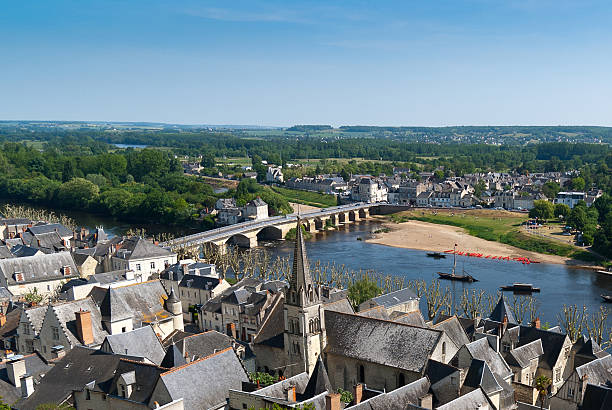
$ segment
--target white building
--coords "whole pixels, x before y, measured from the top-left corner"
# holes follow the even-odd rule
[[[266,182],[273,183],[283,183],[284,179],[281,166],[277,167],[268,167],[267,173],[266,176]]]
[[[132,237],[123,240],[117,247],[117,251],[112,257],[112,265],[114,270],[129,270],[133,271],[138,275],[142,275],[143,279],[148,279],[151,274],[160,272],[168,266],[177,263],[177,254],[169,250],[147,241],[139,237]]]
[[[563,204],[567,205],[572,208],[580,201],[586,201],[586,194],[583,192],[559,192],[556,197],[554,201],[555,204]]]
[[[246,220],[258,220],[268,218],[268,204],[259,197],[247,203],[243,211],[243,218]]]

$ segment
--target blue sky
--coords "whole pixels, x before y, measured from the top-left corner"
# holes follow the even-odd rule
[[[527,0],[317,1],[201,1],[159,0],[95,1],[5,1],[0,12],[0,119],[147,121],[197,124],[242,124],[265,125],[321,124],[418,125],[612,125],[612,1]]]

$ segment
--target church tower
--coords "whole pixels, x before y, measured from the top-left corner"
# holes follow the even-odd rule
[[[321,302],[321,286],[314,283],[310,274],[303,235],[301,221],[298,216],[292,271],[289,283],[289,288],[286,294],[284,309],[284,320],[285,324],[284,341],[288,362],[285,376],[289,377],[304,372],[311,374],[316,365],[317,360],[326,344],[326,337],[323,306]]]

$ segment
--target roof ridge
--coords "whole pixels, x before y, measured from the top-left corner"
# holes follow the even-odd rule
[[[121,357],[120,356],[119,361],[122,361],[136,364],[149,366],[161,369],[167,369],[153,363],[148,363],[144,361],[139,361],[131,359]]]
[[[234,347],[228,347],[228,348],[221,350],[210,355],[193,361],[172,369],[166,372],[160,374],[160,376],[164,376],[192,365],[208,359],[226,352],[231,349],[232,351]]]
[[[151,280],[140,282],[128,284],[111,288],[112,289],[116,289],[128,287],[132,286],[145,284],[153,282],[160,281],[159,279],[151,279]]]
[[[430,331],[435,332],[440,334],[445,333],[441,330],[424,327],[398,322],[393,321],[393,320],[374,318],[366,316],[362,316],[357,314],[352,314],[341,312],[334,311],[330,311],[330,313],[343,315],[350,316],[354,316],[359,317],[365,319],[378,321],[390,323],[398,325]]]

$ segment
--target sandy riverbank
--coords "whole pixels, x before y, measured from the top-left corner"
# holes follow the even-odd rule
[[[512,246],[497,242],[489,241],[469,235],[463,228],[412,220],[398,224],[387,223],[382,226],[389,228],[389,232],[375,234],[373,238],[367,240],[367,242],[396,247],[443,252],[453,248],[454,243],[458,245],[456,250],[480,253],[493,256],[526,257],[539,262],[581,266],[585,263],[568,258],[527,251]]]

